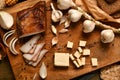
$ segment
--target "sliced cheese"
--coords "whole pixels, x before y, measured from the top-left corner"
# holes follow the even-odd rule
[[[69,53],[55,53],[54,61],[54,65],[57,66],[61,66],[65,67],[69,66]]]
[[[73,62],[76,67],[79,68],[80,67],[78,63],[76,63],[78,62],[74,60]]]
[[[82,67],[82,62],[78,57],[77,61],[80,67],[81,65]]]
[[[79,42],[79,46],[84,47],[86,46],[86,41],[80,40]]]
[[[81,47],[78,47],[79,54],[80,53],[84,52],[83,51]]]
[[[76,58],[80,58],[81,55],[77,50],[74,54],[74,55]]]
[[[91,58],[92,67],[93,66],[98,66],[98,62],[97,58]]]
[[[81,59],[82,65],[85,65],[85,61],[86,61],[85,57],[82,57]]]
[[[83,52],[84,57],[85,56],[90,55],[90,49],[84,49]]]
[[[69,41],[68,41],[67,46],[67,48],[73,48],[73,42]]]
[[[71,60],[74,60],[75,59],[71,53],[69,56]]]

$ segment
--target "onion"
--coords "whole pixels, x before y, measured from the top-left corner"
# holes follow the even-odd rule
[[[6,41],[7,41],[8,37],[10,37],[14,32],[15,34],[15,30],[11,30],[7,32],[3,35],[3,42],[8,48],[8,45]]]
[[[18,38],[14,37],[10,42],[9,47],[10,51],[15,55],[20,54],[18,53],[20,52],[16,51],[15,46],[16,41],[17,43]]]
[[[11,28],[12,27],[14,23],[13,16],[10,14],[4,11],[0,11],[0,24],[3,29],[7,29],[7,30]]]

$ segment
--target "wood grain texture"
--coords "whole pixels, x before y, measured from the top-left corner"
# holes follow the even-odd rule
[[[16,80],[32,80],[33,77],[36,72],[38,72],[42,62],[44,61],[47,67],[48,75],[46,79],[47,80],[68,80],[73,78],[90,72],[101,68],[103,67],[117,62],[120,61],[120,42],[119,44],[120,37],[116,35],[116,36],[113,42],[109,44],[105,44],[101,43],[100,38],[100,31],[102,30],[96,29],[92,33],[88,34],[84,34],[82,31],[82,20],[76,23],[72,23],[70,27],[68,28],[69,30],[69,32],[64,34],[60,34],[58,35],[59,41],[57,45],[53,47],[51,45],[51,41],[54,36],[52,32],[51,31],[51,23],[52,25],[51,18],[51,11],[47,11],[46,13],[47,19],[47,24],[45,33],[43,34],[43,38],[38,42],[40,42],[44,41],[46,44],[44,48],[48,49],[49,51],[38,65],[37,67],[33,67],[26,64],[22,56],[22,55],[21,51],[20,54],[16,56],[14,56],[8,49],[8,53],[7,54],[11,64],[14,75]],[[77,49],[79,40],[86,40],[87,42],[87,44],[85,48],[89,48],[91,50],[91,54],[89,57],[85,57],[87,58],[86,65],[78,69],[74,66],[74,65],[70,60],[70,66],[67,68],[55,67],[53,64],[54,53],[57,52],[68,52],[73,54],[76,50]],[[26,8],[31,7],[29,6],[33,5],[39,1],[40,0],[35,0],[31,2],[29,2],[21,3],[17,5],[10,9],[7,9],[6,11],[13,14],[14,15],[19,11]],[[92,67],[91,65],[90,58],[91,58],[94,57],[98,58],[98,67]],[[67,49],[66,47],[67,41],[72,41],[74,44],[73,49]],[[56,27],[58,31],[63,28],[63,25],[61,25],[55,24]],[[16,48],[19,52],[19,48],[23,43],[18,42],[16,46]],[[47,4],[48,8],[50,6],[49,1]],[[14,34],[12,37],[15,36]],[[13,17],[16,18],[16,16]],[[14,27],[15,29],[15,24]]]

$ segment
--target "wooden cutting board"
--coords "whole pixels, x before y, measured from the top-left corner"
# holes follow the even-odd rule
[[[79,76],[90,72],[101,68],[103,67],[117,62],[120,61],[120,41],[119,43],[120,38],[119,35],[116,35],[114,40],[113,42],[109,44],[105,44],[101,43],[100,38],[100,34],[101,30],[96,28],[92,33],[86,34],[82,32],[82,24],[83,20],[78,21],[80,22],[75,23],[71,23],[71,26],[67,29],[69,29],[69,32],[62,34],[60,34],[58,35],[59,41],[57,45],[53,47],[51,45],[51,41],[53,37],[55,37],[51,31],[51,27],[50,29],[52,23],[51,20],[51,13],[49,3],[49,1],[47,1],[47,10],[46,14],[47,18],[47,23],[46,30],[44,34],[43,39],[40,40],[43,41],[46,43],[45,48],[49,50],[49,51],[38,65],[37,67],[33,67],[29,65],[26,63],[25,62],[22,56],[22,53],[16,56],[11,53],[8,48],[8,53],[7,53],[12,69],[16,80],[32,80],[35,73],[38,72],[42,62],[44,61],[47,67],[48,75],[46,79],[47,80],[68,80]],[[86,40],[87,42],[87,44],[85,48],[89,48],[91,51],[91,55],[86,57],[86,65],[78,69],[75,66],[72,62],[71,60],[70,62],[70,66],[67,68],[56,67],[53,65],[54,53],[57,52],[68,52],[73,54],[77,49],[79,41],[80,40]],[[16,12],[32,6],[36,3],[40,1],[41,0],[30,0],[22,3],[18,4],[11,8],[4,10],[6,11],[12,14],[13,14],[16,23]],[[94,57],[98,58],[98,66],[96,67],[92,67],[91,64],[90,60],[93,56]],[[66,47],[67,41],[71,41],[75,44],[74,45],[72,49],[67,49]],[[55,25],[58,31],[63,28],[63,25],[58,25],[59,23],[55,24]],[[19,47],[22,45],[19,41],[16,46],[18,51],[19,51]],[[4,34],[3,29],[1,32],[2,36]],[[17,24],[14,24],[14,28],[16,25]],[[9,40],[8,41],[9,43]]]

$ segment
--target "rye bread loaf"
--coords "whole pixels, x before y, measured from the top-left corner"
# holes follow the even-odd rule
[[[120,64],[113,64],[115,65],[111,65],[106,67],[102,69],[101,70],[100,76],[102,80],[120,80]]]

